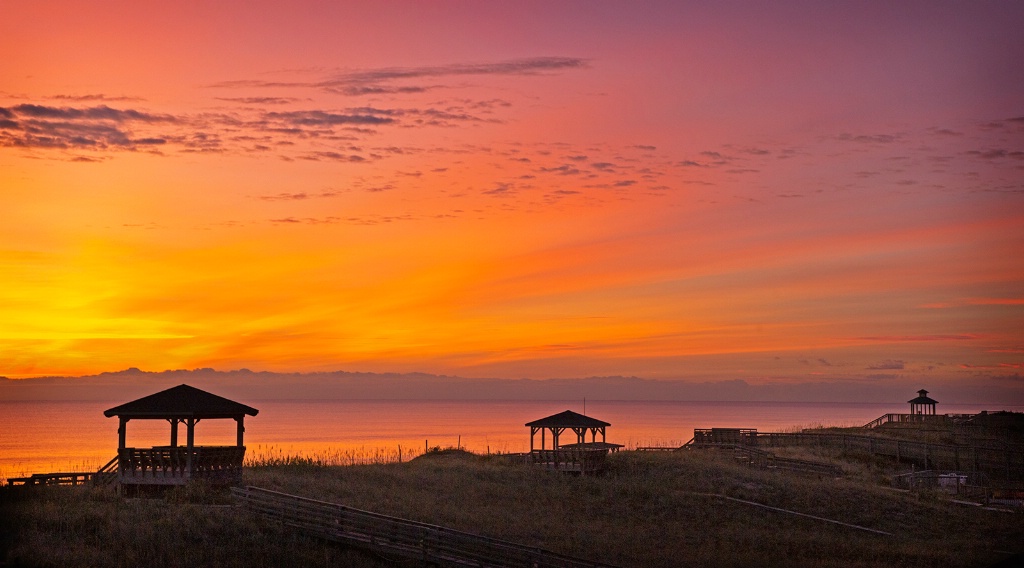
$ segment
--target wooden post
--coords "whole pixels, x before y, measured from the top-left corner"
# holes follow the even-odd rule
[[[169,420],[171,428],[170,437],[170,446],[173,448],[177,447],[178,443],[178,427],[179,419],[175,418]]]
[[[186,474],[188,479],[191,479],[193,472],[194,435],[195,425],[196,421],[193,417],[186,419],[187,433]]]
[[[244,414],[235,418],[237,425],[237,447],[244,447],[243,439],[244,435]]]
[[[124,417],[119,417],[119,426],[118,430],[119,440],[119,454],[126,446],[126,425],[129,419]]]

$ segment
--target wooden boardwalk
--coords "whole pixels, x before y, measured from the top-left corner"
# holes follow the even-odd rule
[[[73,486],[89,484],[106,485],[113,484],[117,479],[118,460],[116,456],[96,472],[59,472],[34,474],[28,477],[8,478],[8,486]]]
[[[330,503],[255,487],[232,488],[233,494],[243,506],[252,511],[314,536],[383,554],[445,566],[462,566],[506,568],[600,568],[608,565],[562,555],[540,549],[424,523],[387,516]]]

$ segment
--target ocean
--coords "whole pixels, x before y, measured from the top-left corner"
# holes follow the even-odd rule
[[[812,426],[860,426],[886,413],[908,412],[903,404],[853,403],[615,401],[573,401],[270,400],[258,401],[241,401],[260,410],[258,416],[245,418],[245,441],[249,456],[336,456],[417,455],[427,447],[460,447],[478,453],[520,452],[530,450],[530,430],[525,423],[570,409],[610,423],[606,441],[625,445],[628,450],[640,446],[679,446],[692,438],[694,428],[727,427],[754,428],[760,431],[789,431]],[[117,419],[104,417],[102,412],[125,401],[96,402],[36,401],[0,401],[0,479],[56,471],[94,471],[117,454]],[[143,447],[169,444],[168,422],[132,420],[127,427],[127,446]],[[234,420],[203,420],[196,428],[197,445],[234,445],[236,433]],[[1024,411],[1024,407],[1010,405],[998,408],[973,405],[941,404],[939,413],[973,413],[983,410]],[[179,442],[185,443],[182,429]]]

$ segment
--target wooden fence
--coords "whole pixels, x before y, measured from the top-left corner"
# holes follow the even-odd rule
[[[599,568],[607,565],[562,555],[540,549],[428,524],[364,511],[340,505],[254,487],[232,488],[232,493],[247,509],[317,537],[389,555],[447,566],[546,568]]]

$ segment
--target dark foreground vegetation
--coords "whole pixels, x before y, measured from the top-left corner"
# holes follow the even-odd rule
[[[402,464],[328,466],[300,459],[284,464],[249,467],[245,475],[247,484],[466,531],[619,566],[989,566],[1024,550],[1022,514],[957,503],[942,493],[901,493],[886,486],[891,465],[873,458],[825,450],[811,457],[841,465],[846,473],[840,478],[755,469],[737,463],[730,452],[711,450],[659,453],[623,452],[610,456],[608,470],[601,476],[575,477],[515,464],[498,456],[476,456],[460,452],[434,452]],[[119,498],[112,490],[83,487],[2,488],[0,500],[0,561],[10,566],[367,566],[409,565],[307,537],[233,506],[229,494],[194,485],[153,498]],[[721,498],[726,496],[887,532],[890,536]]]

